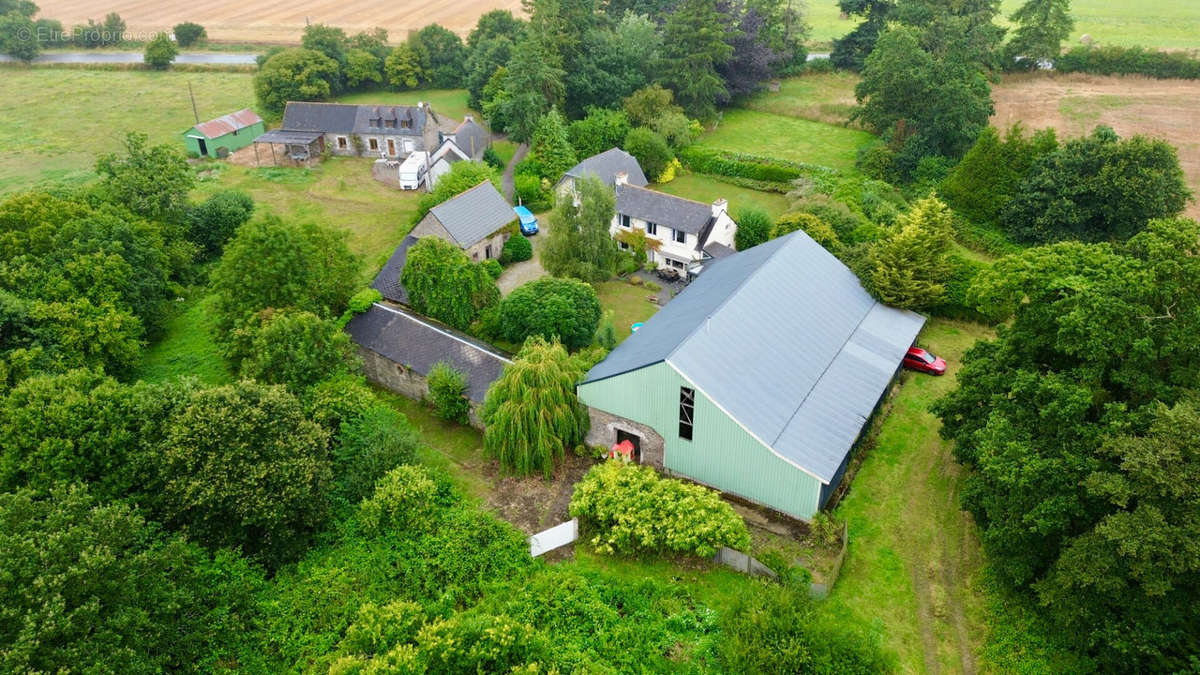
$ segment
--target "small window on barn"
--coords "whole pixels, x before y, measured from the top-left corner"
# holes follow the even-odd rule
[[[339,149],[346,149],[348,146],[347,137],[337,137],[337,144]]]
[[[693,437],[695,393],[693,389],[686,387],[681,387],[680,392],[679,415],[679,436],[683,439],[691,441]]]

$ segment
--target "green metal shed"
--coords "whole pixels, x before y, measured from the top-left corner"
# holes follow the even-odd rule
[[[186,150],[190,156],[209,157],[222,157],[252,144],[255,138],[265,132],[265,125],[262,119],[250,109],[245,109],[196,125],[183,133]]]
[[[828,501],[840,483],[861,432],[894,379],[904,355],[925,322],[922,316],[875,302],[848,268],[801,231],[707,264],[703,273],[657,314],[592,369],[576,390],[593,420],[588,443],[608,445],[629,440],[644,462],[801,519],[810,520]]]

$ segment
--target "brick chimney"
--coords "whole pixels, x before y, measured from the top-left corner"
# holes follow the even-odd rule
[[[719,217],[722,213],[726,212],[728,204],[726,199],[720,198],[712,203],[712,217],[715,218]]]
[[[628,183],[628,176],[627,172],[622,171],[615,173],[614,178],[614,182],[615,186],[624,185]]]

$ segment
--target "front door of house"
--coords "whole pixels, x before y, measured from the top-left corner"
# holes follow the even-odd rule
[[[617,444],[627,440],[633,446],[633,450],[631,458],[632,462],[641,464],[640,446],[641,436],[621,430],[617,430],[616,437]]]
[[[388,153],[391,157],[396,155],[396,148],[394,139],[388,139],[387,142],[388,149]]]

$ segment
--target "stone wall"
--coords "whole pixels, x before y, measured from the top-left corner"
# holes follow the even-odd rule
[[[422,401],[428,396],[428,385],[425,376],[406,366],[368,349],[360,347],[358,351],[362,360],[364,373],[369,381],[377,385],[416,401]],[[482,404],[472,402],[469,416],[471,425],[481,430],[483,426],[480,416]]]
[[[504,244],[509,236],[508,233],[501,231],[490,236],[476,243],[466,250],[467,255],[474,261],[481,261],[489,259],[487,247],[490,245],[490,259],[497,259],[500,257]]]
[[[665,441],[652,427],[594,408],[588,407],[591,426],[585,441],[590,446],[601,445],[607,448],[616,443],[617,432],[622,431],[639,436],[640,440],[641,463],[652,466],[658,470],[663,470]]]

